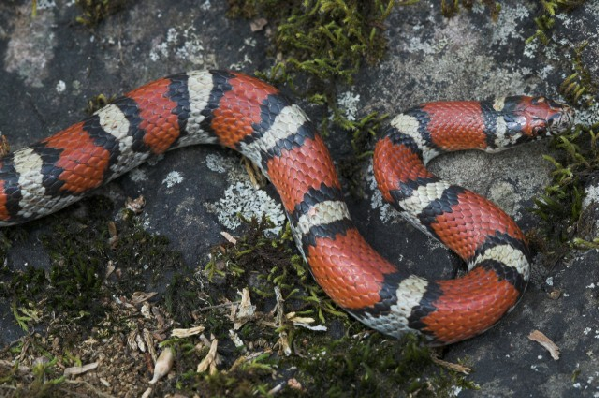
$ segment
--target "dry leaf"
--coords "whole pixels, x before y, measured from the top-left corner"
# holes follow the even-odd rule
[[[125,203],[125,207],[130,210],[135,214],[138,214],[142,212],[144,207],[145,207],[146,203],[145,197],[141,194],[140,196],[134,199],[133,199],[129,197],[127,198]]]
[[[558,346],[551,340],[538,330],[534,330],[528,335],[528,339],[532,341],[536,341],[540,343],[550,354],[554,360],[558,360],[560,352]]]
[[[293,312],[286,314],[286,316],[287,320],[293,322],[294,324],[298,323],[305,324],[311,324],[315,322],[315,319],[310,317],[305,317],[295,316],[295,312]]]
[[[114,262],[111,260],[109,260],[106,267],[106,272],[104,280],[106,281],[114,271],[116,268],[116,266],[114,266]]]
[[[150,397],[153,390],[151,387],[148,387],[144,393],[142,394],[141,398],[148,398]]]
[[[222,231],[221,233],[220,231],[221,236],[222,236],[229,242],[233,244],[236,244],[237,242],[235,238],[233,236],[226,232]]]
[[[559,298],[562,294],[562,291],[559,289],[553,288],[549,293],[549,297],[554,300]]]
[[[127,344],[132,351],[137,351],[138,348],[137,343],[137,330],[132,330],[127,337]]]
[[[268,397],[269,396],[273,396],[277,394],[281,391],[285,384],[286,383],[280,383],[274,387],[267,392]]]
[[[10,153],[10,146],[8,142],[8,140],[4,134],[0,135],[0,157],[2,157]]]
[[[139,350],[143,353],[147,352],[146,351],[146,345],[141,335],[137,334],[136,335],[135,339]]]
[[[84,373],[90,370],[96,369],[99,365],[99,363],[97,362],[93,362],[83,366],[67,368],[65,369],[63,375],[65,376],[76,375]]]
[[[440,359],[437,353],[431,352],[430,356],[431,356],[432,361],[438,365],[445,368],[468,375],[471,371],[471,369],[463,365],[454,363]]]
[[[312,325],[304,323],[298,322],[294,322],[293,325],[296,326],[300,326],[308,329],[314,331],[326,331],[329,329],[324,325]]]
[[[287,383],[290,388],[297,390],[306,392],[305,391],[305,390],[301,383],[296,380],[295,378],[290,378]]]
[[[144,303],[140,311],[141,313],[144,317],[145,318],[149,320],[151,319],[151,311],[150,306],[148,303]]]
[[[20,374],[23,374],[30,373],[32,369],[17,362],[16,362],[5,360],[0,359],[0,367],[7,368],[12,368],[11,372],[16,372]]]
[[[130,303],[134,305],[137,305],[144,302],[157,295],[159,293],[153,292],[147,292],[149,293],[143,292],[134,292],[132,295]]]
[[[294,311],[289,313],[285,315],[288,321],[292,322],[294,326],[301,326],[306,328],[310,330],[319,331],[326,331],[327,327],[324,325],[316,325],[312,326],[316,319],[309,317],[304,317],[296,316]]]
[[[267,183],[267,179],[262,172],[257,166],[257,165],[252,162],[247,158],[243,156],[242,160],[242,164],[244,165],[251,183],[255,189],[260,189],[264,187]]]
[[[173,349],[169,347],[165,347],[158,359],[155,365],[154,374],[152,379],[148,384],[155,384],[165,375],[171,370],[174,363],[174,359],[175,357]]]
[[[116,223],[111,221],[112,222],[108,222],[108,231],[110,236],[108,240],[109,246],[110,244],[111,249],[116,249],[118,242],[118,232],[117,230]]]
[[[279,348],[279,352],[285,354],[286,356],[290,356],[293,352],[289,342],[288,335],[285,331],[281,331],[280,333],[279,331],[279,336],[277,344]]]
[[[152,358],[152,359],[155,363],[157,360],[157,354],[154,348],[154,340],[151,334],[146,327],[143,330],[144,339],[147,346],[148,352]]]
[[[213,339],[211,343],[210,348],[208,353],[205,357],[200,363],[197,368],[197,372],[200,373],[204,372],[209,369],[209,373],[212,375],[218,370],[216,366],[220,363],[220,359],[217,353],[218,343],[218,339]]]
[[[183,338],[187,337],[201,333],[206,329],[203,325],[199,325],[191,328],[176,328],[172,330],[171,337]]]
[[[268,23],[267,19],[261,17],[259,18],[255,18],[251,21],[250,22],[250,27],[251,31],[259,31],[263,30],[265,25]]]
[[[234,322],[233,330],[237,330],[241,328],[241,327],[254,318],[255,312],[256,307],[251,304],[249,292],[249,288],[244,288],[242,292],[242,298],[240,303],[232,309],[232,318]]]
[[[233,329],[230,329],[229,331],[229,335],[233,342],[236,348],[242,347],[244,346],[244,342],[241,339]]]
[[[293,353],[292,349],[290,345],[287,333],[283,329],[284,322],[289,316],[292,317],[296,315],[293,313],[291,313],[286,316],[284,313],[284,300],[282,295],[278,286],[275,286],[274,290],[277,301],[275,309],[277,314],[276,313],[276,318],[277,328],[281,328],[279,333],[279,337],[276,346],[280,347],[279,348],[279,352],[284,354],[288,356]]]

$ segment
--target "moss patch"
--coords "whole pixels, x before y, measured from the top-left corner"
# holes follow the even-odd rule
[[[441,0],[441,11],[444,16],[449,18],[455,15],[459,10],[460,6],[468,10],[472,9],[474,5],[475,1],[473,0]],[[478,2],[486,6],[489,10],[492,18],[496,20],[501,9],[501,6],[494,0],[479,0]]]
[[[52,226],[52,232],[40,238],[52,262],[49,270],[31,267],[21,271],[11,270],[5,265],[2,269],[2,282],[0,286],[0,295],[13,300],[13,306],[18,309],[37,308],[42,311],[40,303],[68,318],[77,318],[77,330],[98,322],[102,318],[113,291],[128,295],[145,289],[164,273],[174,269],[184,269],[180,253],[170,251],[167,238],[147,234],[125,211],[117,223],[109,221],[113,211],[113,203],[102,197],[96,196],[85,201],[89,210],[83,217],[56,215],[47,219]],[[16,227],[12,230],[20,231],[23,227]]]
[[[381,60],[386,50],[386,40],[384,36],[384,23],[395,5],[411,4],[416,1],[377,0],[373,1],[347,0],[338,1],[324,0],[296,0],[274,5],[272,0],[229,0],[230,15],[251,18],[264,15],[276,28],[271,50],[271,55],[278,60],[270,70],[256,73],[261,77],[277,85],[287,84],[299,96],[314,104],[323,105],[321,130],[324,135],[333,127],[350,133],[354,159],[369,155],[368,145],[380,123],[387,116],[373,113],[356,120],[347,116],[346,112],[337,104],[338,84],[351,84],[353,77],[364,64],[373,65]],[[351,165],[341,170],[343,174],[354,179],[356,167]]]
[[[79,7],[82,13],[75,18],[77,22],[88,27],[94,27],[101,23],[107,16],[113,15],[123,10],[135,1],[133,0],[75,0],[75,4]]]
[[[550,38],[547,33],[554,28],[556,23],[556,15],[562,13],[566,13],[585,3],[586,0],[539,0],[542,7],[540,15],[534,18],[537,29],[533,35],[526,39],[527,44],[535,40],[539,40],[542,44],[546,45],[550,43]]]
[[[95,210],[84,216],[55,217],[49,224],[56,225],[46,239],[53,262],[51,272],[32,268],[24,272],[5,272],[12,282],[2,282],[3,295],[13,300],[24,325],[45,331],[26,336],[0,352],[0,378],[9,389],[28,396],[43,396],[109,393],[118,396],[143,393],[151,377],[159,347],[168,346],[175,350],[175,371],[153,388],[155,395],[205,393],[211,396],[267,396],[275,390],[290,396],[309,396],[326,391],[328,396],[378,396],[390,394],[399,388],[419,396],[449,396],[454,386],[475,387],[455,373],[440,370],[432,363],[427,349],[412,337],[402,341],[390,340],[351,319],[328,299],[308,274],[303,261],[295,254],[289,228],[276,237],[265,237],[263,232],[272,226],[268,221],[246,220],[247,234],[215,248],[208,266],[193,273],[183,268],[178,254],[169,251],[167,242],[162,238],[149,235],[140,230],[134,215],[124,210],[116,223],[117,235],[110,225],[113,212],[111,203],[102,198],[92,198],[88,205]],[[239,317],[240,291],[248,287],[254,312],[241,323]],[[96,363],[97,368],[76,378],[64,377],[64,368]],[[147,288],[154,283],[148,274],[170,282],[164,295],[153,297]],[[210,344],[218,342],[214,370],[198,371],[198,367],[210,354]],[[202,326],[204,332],[184,337],[171,337],[171,330],[186,326]],[[326,326],[327,330],[318,332],[293,323],[301,319],[302,323]],[[182,270],[167,276],[175,268]]]
[[[541,229],[545,242],[541,244],[546,257],[546,263],[552,265],[569,252],[571,247],[584,248],[594,248],[599,242],[595,239],[588,240],[589,220],[596,219],[588,214],[583,214],[583,203],[585,188],[599,165],[599,150],[597,143],[599,124],[591,125],[578,124],[571,131],[553,139],[551,146],[557,151],[554,156],[544,155],[544,159],[553,164],[552,181],[535,201],[534,212],[540,216],[543,222]],[[584,108],[597,106],[596,98],[599,88],[592,80],[590,73],[582,58],[586,43],[571,49],[571,70],[560,86],[561,93],[574,105]],[[568,5],[574,6],[581,2],[576,2]]]

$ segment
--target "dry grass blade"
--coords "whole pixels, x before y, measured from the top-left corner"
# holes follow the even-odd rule
[[[435,353],[431,352],[431,358],[434,363],[444,368],[458,372],[468,375],[471,371],[472,369],[467,367],[463,365],[450,362],[440,359],[437,353]]]
[[[534,330],[528,335],[528,339],[532,341],[536,341],[540,343],[550,354],[554,360],[558,360],[560,352],[558,346],[551,340],[540,331],[538,330]]]

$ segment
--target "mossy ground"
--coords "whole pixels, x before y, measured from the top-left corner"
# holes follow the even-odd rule
[[[527,43],[539,39],[543,45],[548,45],[551,40],[547,33],[556,26],[556,15],[562,13],[568,12],[571,10],[583,4],[588,0],[541,0],[540,3],[542,7],[542,13],[533,19],[537,27],[536,33],[527,39]]]
[[[153,388],[156,394],[179,393],[206,396],[267,396],[274,387],[289,396],[309,396],[324,392],[330,396],[381,396],[399,390],[424,396],[449,396],[454,385],[473,387],[456,373],[438,369],[432,362],[428,351],[412,338],[402,341],[390,340],[367,329],[336,308],[309,276],[304,264],[294,251],[288,230],[273,238],[264,237],[264,230],[271,226],[267,221],[247,220],[247,234],[215,248],[209,264],[194,271],[186,268],[177,252],[169,251],[167,240],[143,232],[131,211],[123,209],[113,225],[113,205],[104,197],[91,197],[80,208],[64,212],[46,221],[52,229],[42,238],[52,260],[50,271],[31,267],[22,272],[3,267],[0,294],[13,302],[15,318],[30,333],[4,348],[0,355],[0,376],[3,392],[10,396],[75,396],[79,394],[124,396],[143,393],[151,376],[157,354],[149,347],[170,346],[176,351],[175,371]],[[239,305],[239,292],[247,287],[256,312],[234,331],[242,345],[236,346],[231,338],[237,318],[231,310]],[[195,371],[208,352],[208,341],[218,340],[218,371],[214,373]],[[65,369],[91,363],[99,364],[94,371],[75,379],[62,376]],[[199,325],[206,327],[202,334],[179,338],[169,335],[174,327],[184,328]],[[293,321],[301,318],[302,322],[326,325],[328,331],[314,331],[302,326],[294,326]],[[23,231],[21,226],[6,231],[17,236]],[[275,288],[279,289],[284,300],[276,299]],[[284,347],[291,347],[292,355],[283,354]],[[162,290],[162,295],[154,296],[153,290]],[[161,281],[169,281],[165,289]]]
[[[561,259],[569,255],[572,249],[599,248],[599,241],[590,231],[596,219],[595,215],[590,214],[592,207],[585,209],[583,203],[585,188],[591,181],[599,165],[599,149],[597,145],[597,136],[599,124],[589,125],[578,124],[566,133],[554,138],[551,144],[554,156],[545,155],[544,159],[553,165],[552,181],[535,201],[534,212],[541,218],[540,239],[533,232],[533,241],[541,250],[544,264],[551,268]],[[559,86],[559,90],[572,106],[579,111],[596,107],[599,88],[592,78],[588,67],[583,60],[586,42],[573,48],[565,47],[563,51],[569,53],[570,64],[569,69],[564,71],[567,76]],[[556,14],[568,12],[584,3],[584,0],[542,0],[543,14],[535,19],[538,29],[527,41],[539,40],[541,44],[559,46],[558,39],[550,38],[548,32],[556,26]]]

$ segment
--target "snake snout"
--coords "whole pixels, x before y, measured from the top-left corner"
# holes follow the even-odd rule
[[[528,131],[529,138],[539,138],[545,136],[560,134],[566,131],[572,126],[574,119],[574,111],[569,105],[557,102],[551,99],[543,97],[523,97],[521,104],[522,108],[522,114],[527,125],[524,129]]]
[[[553,134],[558,134],[562,133],[566,131],[572,126],[574,119],[574,112],[572,108],[568,105],[564,104],[556,104],[556,112],[551,115],[547,118],[547,129],[548,133]]]

